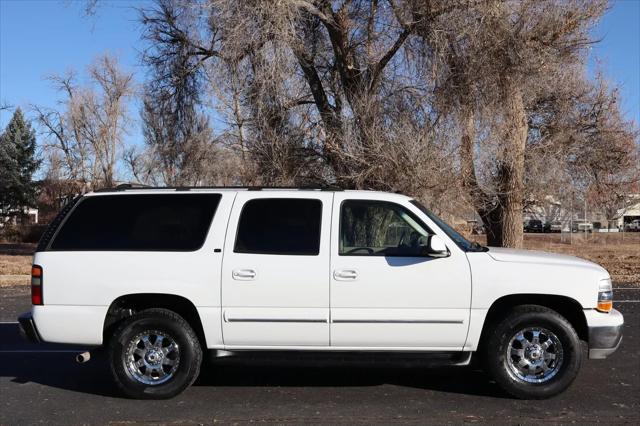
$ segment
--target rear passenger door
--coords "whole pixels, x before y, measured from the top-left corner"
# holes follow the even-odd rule
[[[237,347],[248,346],[329,346],[329,251],[332,193],[304,191],[284,194],[278,191],[268,191],[258,192],[248,191],[238,193],[233,206],[226,237],[223,262],[222,283],[223,338],[225,345]]]

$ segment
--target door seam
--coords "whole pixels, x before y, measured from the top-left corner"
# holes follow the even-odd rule
[[[334,226],[333,222],[334,216],[335,196],[335,192],[333,192],[331,200],[331,210],[329,220],[329,241],[328,248],[329,252],[328,279],[328,291],[329,295],[328,302],[328,334],[329,338],[328,345],[332,347],[332,301],[331,296],[332,280],[333,258],[333,248]]]
[[[224,262],[226,251],[227,245],[226,245],[229,226],[234,209],[235,203],[238,194],[237,190],[234,194],[233,198],[227,219],[227,224],[225,230],[222,248],[222,253],[220,267],[220,279],[219,283],[220,287],[220,327],[222,342],[225,346],[224,327],[225,317],[223,295],[223,284],[224,266]]]

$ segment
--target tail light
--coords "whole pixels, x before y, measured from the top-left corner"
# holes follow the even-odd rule
[[[33,265],[31,272],[31,295],[32,305],[43,305],[42,283],[43,277],[43,272],[42,267],[37,265]]]
[[[610,312],[613,308],[613,297],[612,284],[611,279],[600,280],[599,286],[597,306],[597,310],[606,313]]]

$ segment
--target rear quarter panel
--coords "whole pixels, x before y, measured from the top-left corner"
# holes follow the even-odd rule
[[[190,300],[207,320],[202,321],[207,339],[215,340],[220,334],[220,281],[223,250],[217,253],[213,250],[223,248],[229,213],[236,192],[223,193],[205,242],[199,250],[191,252],[109,251],[48,251],[35,253],[34,263],[43,267],[43,296],[44,306],[33,308],[34,318],[44,340],[69,343],[100,344],[77,337],[71,342],[64,339],[57,330],[65,328],[69,336],[101,335],[105,316],[108,308],[115,299],[124,295],[146,293],[177,295]],[[59,318],[77,315],[78,321],[64,323],[64,327],[47,324],[47,315]],[[81,321],[83,311],[88,321]],[[94,330],[99,322],[99,331]]]

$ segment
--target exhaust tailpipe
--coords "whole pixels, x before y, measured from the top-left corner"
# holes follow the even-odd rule
[[[76,362],[80,364],[85,363],[89,361],[91,357],[91,355],[89,351],[85,351],[85,352],[78,354],[75,358]]]

